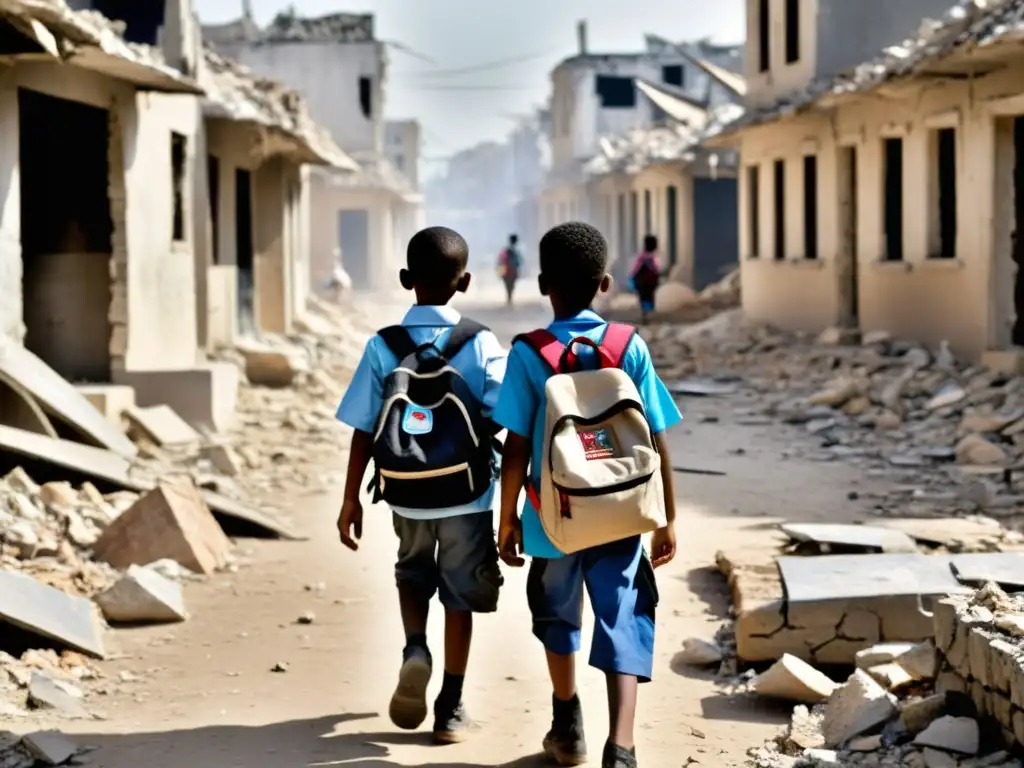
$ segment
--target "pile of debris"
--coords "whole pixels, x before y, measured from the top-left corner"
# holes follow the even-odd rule
[[[811,461],[847,460],[861,466],[869,475],[893,480],[895,490],[876,499],[875,514],[902,516],[953,516],[981,512],[994,517],[1010,517],[1024,509],[1024,501],[1013,475],[1024,463],[1024,379],[957,360],[945,343],[934,354],[920,344],[894,340],[885,332],[866,333],[858,344],[850,333],[831,328],[816,339],[747,322],[739,310],[721,313],[707,321],[687,327],[660,325],[643,331],[670,390],[691,395],[693,383],[727,383],[744,401],[733,413],[740,424],[757,425],[775,419],[804,429],[817,445],[810,449],[795,447],[785,457],[797,454]]]
[[[716,282],[696,293],[677,272],[670,274],[669,279],[658,288],[655,299],[655,311],[651,318],[653,322],[671,324],[664,326],[656,326],[659,342],[665,335],[663,328],[677,327],[681,323],[700,323],[725,310],[739,307],[741,300],[740,269],[734,269]],[[607,307],[616,319],[634,322],[639,319],[639,300],[634,292],[621,291],[609,298]]]

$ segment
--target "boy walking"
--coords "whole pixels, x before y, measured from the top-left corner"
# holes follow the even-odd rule
[[[516,342],[510,352],[504,382],[494,416],[499,426],[508,429],[503,455],[501,514],[499,548],[503,561],[516,567],[525,564],[521,554],[532,556],[527,588],[534,633],[545,647],[553,691],[553,725],[542,743],[546,757],[561,766],[581,765],[588,758],[581,709],[577,693],[574,655],[580,648],[583,589],[588,592],[596,619],[590,663],[606,674],[611,728],[602,756],[602,768],[636,768],[633,730],[639,682],[650,681],[653,663],[654,617],[658,596],[652,568],[639,534],[565,555],[552,544],[538,514],[539,499],[535,490],[541,481],[545,442],[546,383],[553,373],[541,355],[524,342]],[[546,329],[561,345],[583,336],[599,346],[610,326],[589,308],[596,295],[609,289],[606,240],[593,226],[571,222],[551,229],[540,242],[540,291],[550,299],[555,321]],[[638,336],[630,335],[621,356],[620,367],[636,386],[657,451],[667,524],[654,532],[652,543],[653,568],[669,562],[675,556],[674,505],[671,462],[663,432],[682,418],[654,369],[647,346]],[[597,351],[580,349],[579,364],[594,367]],[[517,510],[519,493],[526,485],[530,493],[520,521]],[[561,495],[563,517],[570,518],[575,497]],[[587,427],[595,431],[579,433],[589,454],[587,439],[604,430]],[[604,441],[594,455],[600,459],[608,454]]]
[[[468,245],[458,233],[443,227],[431,227],[416,234],[408,243],[406,268],[399,273],[402,287],[415,293],[416,301],[399,326],[383,329],[369,341],[336,417],[354,429],[344,498],[338,523],[342,544],[355,551],[362,534],[363,510],[358,496],[369,461],[374,460],[375,501],[383,500],[391,506],[399,547],[395,573],[406,638],[399,680],[388,711],[393,722],[402,729],[417,729],[427,716],[426,692],[433,668],[426,632],[429,603],[436,591],[445,610],[444,681],[434,705],[433,737],[437,744],[462,741],[473,726],[462,705],[462,688],[469,655],[474,613],[495,612],[502,582],[492,524],[496,459],[492,443],[495,431],[490,418],[504,374],[506,354],[494,335],[446,305],[454,295],[469,289]]]

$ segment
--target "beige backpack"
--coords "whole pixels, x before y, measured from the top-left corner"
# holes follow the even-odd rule
[[[600,344],[583,335],[564,345],[546,329],[516,337],[533,348],[553,372],[545,384],[546,410],[540,487],[528,482],[527,493],[553,546],[566,554],[651,532],[666,524],[660,459],[636,384],[620,367],[636,329],[628,325],[609,324]],[[595,370],[581,370],[574,348],[578,343],[594,348],[601,367]]]

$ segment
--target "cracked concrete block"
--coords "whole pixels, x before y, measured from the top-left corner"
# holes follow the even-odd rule
[[[961,598],[951,597],[937,601],[933,613],[934,633],[936,646],[941,653],[948,655],[956,634],[958,608],[964,604]]]
[[[153,623],[185,621],[188,617],[181,585],[148,568],[132,565],[120,579],[108,589],[95,596],[94,600],[101,609],[106,619],[111,622],[128,623]]]
[[[989,645],[990,655],[990,687],[995,690],[1006,694],[1010,693],[1013,674],[1013,667],[1015,663],[1016,647],[1002,638],[995,638]]]
[[[806,703],[817,703],[829,697],[837,689],[838,684],[800,659],[790,654],[785,654],[770,668],[756,677],[753,684],[756,692],[762,696]]]
[[[878,665],[865,670],[872,678],[889,691],[896,692],[907,687],[915,681],[915,677],[899,664],[895,662]]]
[[[846,683],[838,688],[830,697],[826,705],[823,730],[827,746],[836,747],[855,737],[884,724],[897,713],[896,699],[865,672],[857,669]]]
[[[977,680],[970,681],[968,690],[970,697],[974,704],[979,717],[988,717],[991,713],[991,698],[983,685]]]
[[[990,710],[991,714],[998,723],[1003,727],[1012,729],[1013,715],[1013,707],[1011,702],[1008,697],[995,692],[989,691]]]
[[[908,734],[915,735],[924,729],[934,721],[946,713],[947,699],[945,693],[937,693],[927,697],[910,699],[901,703],[900,722]]]
[[[932,641],[928,640],[914,645],[894,660],[916,680],[929,680],[934,679],[937,673],[938,658],[936,648]]]
[[[936,679],[936,691],[943,693],[967,693],[968,689],[968,683],[953,670],[945,670],[940,672]]]
[[[980,745],[980,732],[978,722],[972,718],[958,717],[947,715],[936,720],[917,736],[914,741],[915,746],[932,748],[963,755],[977,755]]]
[[[990,643],[994,636],[992,634],[975,627],[967,630],[967,652],[969,671],[969,676],[985,687],[992,686],[993,676],[991,668],[994,655],[990,648]]]
[[[858,669],[866,669],[894,661],[900,656],[915,647],[915,643],[905,642],[898,643],[883,643],[872,646],[859,652],[855,656],[855,663]]]

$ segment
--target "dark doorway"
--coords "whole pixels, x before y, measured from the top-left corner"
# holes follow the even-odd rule
[[[339,241],[341,252],[341,261],[355,288],[369,288],[371,283],[370,262],[369,212],[363,208],[355,210],[343,210],[338,213]]]
[[[859,323],[858,217],[857,149],[853,147],[843,147],[838,150],[838,174],[837,185],[839,197],[839,228],[840,244],[838,264],[840,279],[840,311],[842,324],[847,327],[857,327]]]
[[[668,263],[673,266],[678,262],[678,192],[676,186],[668,186],[666,189],[666,218],[667,230],[666,234],[667,240],[666,248]]]
[[[889,138],[884,141],[884,225],[885,259],[891,261],[903,260],[903,142],[901,138]]]
[[[252,177],[249,171],[242,169],[236,169],[235,175],[236,233],[236,264],[238,280],[238,305],[240,330],[244,333],[255,332],[254,238],[253,223]]]
[[[786,204],[785,161],[780,159],[774,162],[774,207],[774,260],[784,260],[786,256]]]
[[[955,128],[945,128],[938,131],[936,139],[938,195],[938,226],[939,244],[937,258],[956,259],[957,219],[957,174],[956,151],[957,137]]]
[[[207,160],[208,193],[212,248],[212,264],[221,264],[220,243],[220,222],[219,218],[220,208],[220,163],[217,157],[210,153]]]
[[[803,165],[803,175],[804,243],[804,258],[813,260],[818,258],[818,188],[817,157],[813,155],[804,156]]]
[[[694,233],[694,261],[693,288],[698,291],[717,281],[737,266],[739,249],[737,228],[738,214],[738,198],[737,183],[735,179],[720,179],[701,178],[693,180],[694,207],[693,211]]]
[[[1014,197],[1014,222],[1012,240],[1012,257],[1016,267],[1014,282],[1014,320],[1012,332],[1012,343],[1017,346],[1024,346],[1024,118],[1018,117],[1013,120],[1014,148],[1015,159],[1013,175]]]
[[[19,93],[20,184],[25,346],[70,381],[107,382],[111,380],[110,341],[112,221],[108,191],[109,183],[108,158],[109,130],[108,113],[104,110],[22,89]]]

